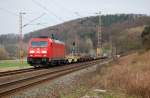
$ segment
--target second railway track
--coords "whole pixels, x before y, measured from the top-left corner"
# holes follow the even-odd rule
[[[35,69],[33,68],[27,68],[25,69],[21,69],[8,71],[0,72],[0,77],[12,75],[17,74],[28,72],[35,71]]]

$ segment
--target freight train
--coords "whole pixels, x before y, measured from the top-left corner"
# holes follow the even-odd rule
[[[70,55],[72,56],[66,56],[65,49],[66,51],[65,47],[65,43],[64,43],[61,41],[52,39],[48,37],[42,36],[43,37],[31,38],[31,40],[29,42],[27,56],[27,60],[28,64],[32,65],[30,66],[38,67],[52,65],[66,64],[71,63],[84,61],[88,60],[92,60],[93,58],[85,56],[84,57],[74,56]]]

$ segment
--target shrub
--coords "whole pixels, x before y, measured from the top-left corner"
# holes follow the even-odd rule
[[[142,41],[143,45],[146,49],[150,49],[150,25],[145,27],[143,32],[142,33],[141,38],[142,36]]]
[[[8,53],[5,49],[6,48],[0,47],[0,60],[8,59],[9,58],[9,54]]]

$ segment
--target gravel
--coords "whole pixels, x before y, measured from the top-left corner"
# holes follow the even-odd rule
[[[98,64],[91,67],[88,67],[88,68],[77,71],[64,76],[60,77],[59,78],[47,81],[38,85],[36,85],[31,88],[27,88],[21,91],[19,91],[13,94],[3,97],[4,98],[59,98],[60,94],[63,92],[65,94],[67,94],[67,90],[70,90],[74,88],[80,80],[81,79],[77,77],[80,77],[82,75],[86,75],[87,73],[96,71],[97,67],[101,64]]]

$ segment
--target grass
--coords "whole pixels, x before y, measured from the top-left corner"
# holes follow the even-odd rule
[[[73,89],[74,90],[69,90],[68,93],[60,93],[60,96],[58,97],[54,97],[57,98],[136,98],[134,97],[133,97],[129,95],[123,94],[125,93],[119,92],[114,90],[105,92],[98,92],[94,91],[95,89],[100,88],[101,85],[99,85],[100,77],[99,73],[98,75],[97,72],[93,72],[91,73],[87,73],[87,74],[80,77],[79,81]],[[87,96],[89,97],[84,97]]]
[[[22,65],[21,62],[18,60],[0,60],[0,68],[13,67],[24,67],[29,66],[25,60],[23,63]]]
[[[150,98],[150,75],[149,77],[150,71],[150,59],[149,61],[150,55],[150,51],[141,54],[137,53],[121,58],[116,64],[111,64],[113,65],[106,68],[101,69],[101,73],[103,73],[103,75],[100,75],[98,80],[100,80],[98,84],[102,87],[106,89],[113,89],[120,90],[129,95],[137,96],[135,97],[138,98]]]
[[[97,96],[101,98],[150,98],[150,56],[150,50],[149,52],[141,53],[136,53],[123,57],[121,57],[118,61],[99,68],[99,70],[95,73],[89,75],[90,78],[83,81],[86,81],[82,83],[83,85],[80,86],[73,91],[75,92],[70,92],[70,93],[64,96],[60,97],[61,98],[83,98],[81,97],[85,95],[92,96]],[[93,91],[94,87],[96,89],[103,89],[108,91],[108,92],[100,94],[96,94]],[[95,97],[89,97],[92,98],[97,98]],[[82,80],[84,78],[83,76]]]
[[[104,93],[96,92],[94,91],[87,86],[84,85],[83,87],[83,85],[77,88],[71,92],[68,93],[70,94],[65,95],[67,94],[63,95],[63,94],[58,98],[136,98],[134,97],[123,94],[121,92],[117,93],[108,91],[110,92],[106,92]],[[88,84],[90,85],[89,82]],[[84,97],[87,96],[89,97]]]
[[[67,96],[62,94],[60,97],[61,98],[80,98],[80,96],[81,96],[87,92],[89,90],[85,87],[87,86],[80,86],[80,87],[76,89],[71,92],[69,93],[71,94],[67,94]]]

